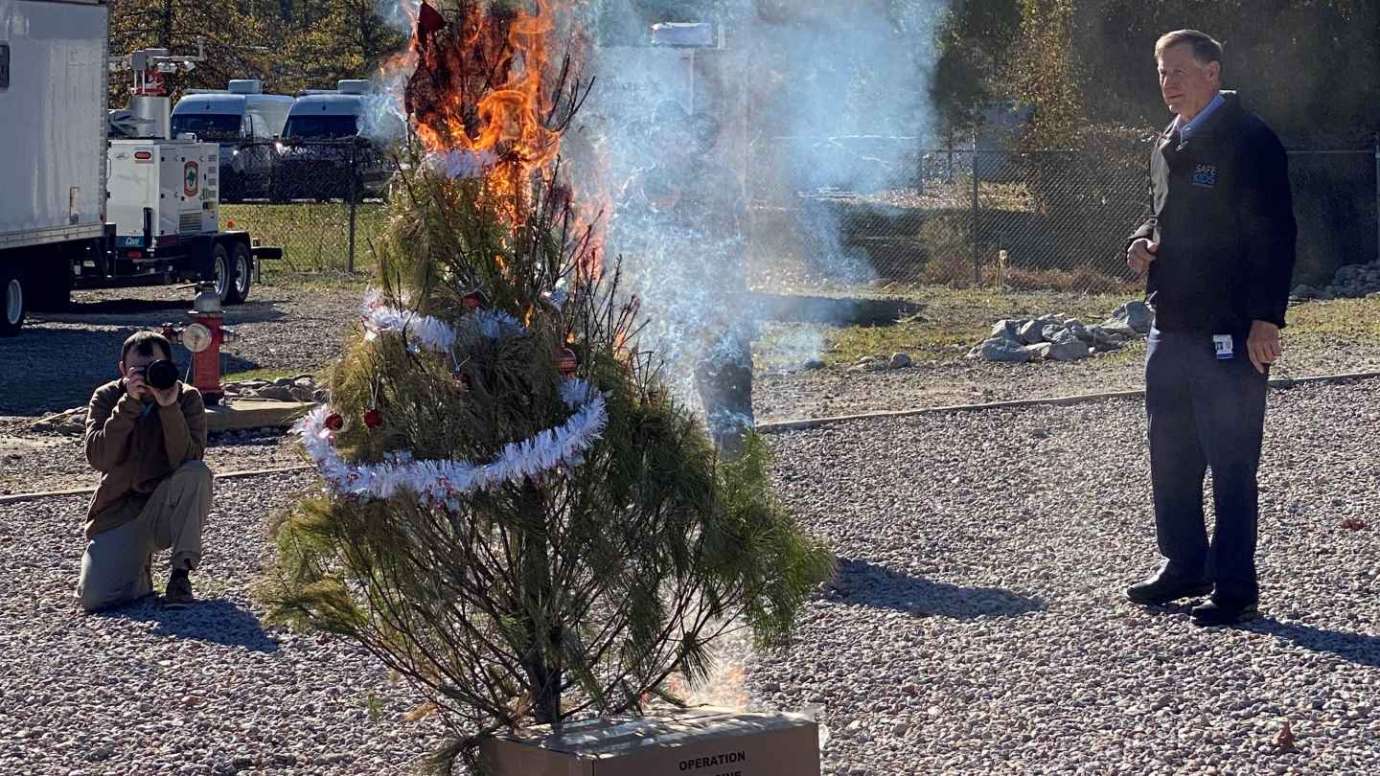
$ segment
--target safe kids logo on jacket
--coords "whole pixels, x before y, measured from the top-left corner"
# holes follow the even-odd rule
[[[1192,184],[1196,186],[1207,188],[1211,188],[1215,187],[1217,180],[1217,169],[1215,165],[1199,164],[1195,168],[1192,178]]]

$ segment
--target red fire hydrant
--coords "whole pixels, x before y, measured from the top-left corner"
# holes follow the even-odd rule
[[[189,313],[194,321],[179,331],[172,324],[165,325],[163,333],[171,339],[177,338],[193,355],[191,375],[192,385],[200,391],[207,406],[217,406],[223,398],[224,392],[221,382],[221,368],[220,351],[222,344],[234,340],[234,331],[223,326],[224,318],[219,299],[213,285],[205,284],[198,287],[199,292]]]

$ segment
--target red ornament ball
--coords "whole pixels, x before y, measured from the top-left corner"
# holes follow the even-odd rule
[[[383,424],[383,417],[381,412],[375,408],[369,410],[364,413],[363,419],[366,426],[371,429],[380,428]]]
[[[325,427],[332,431],[338,431],[342,429],[344,425],[344,419],[339,413],[332,413],[325,420]]]
[[[569,348],[563,348],[557,352],[555,358],[556,367],[561,374],[567,378],[573,377],[576,372],[578,365],[578,358],[575,352]]]
[[[487,300],[482,291],[476,290],[468,293],[463,296],[461,301],[464,308],[470,312],[486,308],[488,305]]]

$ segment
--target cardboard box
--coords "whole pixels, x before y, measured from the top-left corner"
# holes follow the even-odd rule
[[[817,724],[802,716],[790,714],[749,714],[714,708],[699,708],[642,718],[632,717],[594,720],[564,725],[557,734],[544,727],[528,737],[501,736],[485,741],[480,750],[486,776],[820,776],[820,765]]]

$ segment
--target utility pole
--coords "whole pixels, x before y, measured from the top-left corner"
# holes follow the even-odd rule
[[[159,47],[166,49],[171,50],[172,46],[173,10],[173,0],[163,0],[162,14]]]

